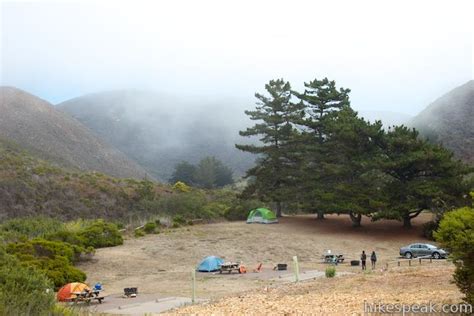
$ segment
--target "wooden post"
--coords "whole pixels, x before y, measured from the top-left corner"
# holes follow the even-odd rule
[[[432,263],[432,257],[430,257],[430,263]]]
[[[400,266],[400,261],[398,261],[398,266]]]
[[[300,281],[299,280],[299,269],[298,260],[297,256],[293,256],[294,265],[295,281],[296,282]]]
[[[192,271],[192,302],[194,305],[195,301],[195,293],[196,289],[195,287],[196,277],[196,273],[194,268]]]
[[[412,259],[409,259],[409,266],[411,266],[411,263]]]
[[[422,259],[420,257],[419,259],[419,263],[421,266],[421,263]]]

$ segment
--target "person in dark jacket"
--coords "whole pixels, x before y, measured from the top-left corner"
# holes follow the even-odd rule
[[[362,270],[366,270],[366,261],[367,257],[365,252],[363,249],[361,256],[361,258]]]
[[[375,251],[373,251],[371,255],[371,265],[372,269],[375,269],[377,258],[376,253],[375,255]]]

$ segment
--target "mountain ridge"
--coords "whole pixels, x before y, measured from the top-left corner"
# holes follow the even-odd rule
[[[69,115],[58,110],[48,102],[25,91],[11,86],[1,86],[0,91],[0,137],[15,142],[21,147],[34,152],[42,158],[53,161],[64,167],[75,168],[84,171],[99,171],[113,176],[142,178],[147,176],[147,172],[135,162],[130,160],[121,152],[97,137],[92,131]]]
[[[474,163],[474,80],[470,80],[462,85],[455,88],[441,96],[431,103],[422,111],[410,121],[408,125],[417,128],[420,132],[420,134],[434,142],[442,144],[454,152],[457,157],[468,163]]]

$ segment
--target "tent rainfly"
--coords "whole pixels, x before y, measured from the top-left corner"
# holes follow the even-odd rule
[[[224,260],[218,257],[214,256],[209,256],[205,258],[204,258],[201,262],[196,269],[197,271],[202,272],[211,272],[219,270],[221,265],[224,263]]]
[[[278,223],[278,221],[275,215],[271,210],[264,208],[256,208],[258,209],[251,210],[249,214],[247,219],[247,223],[261,223],[263,224]]]

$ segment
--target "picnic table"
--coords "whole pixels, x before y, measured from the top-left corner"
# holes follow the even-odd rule
[[[95,290],[90,291],[76,292],[71,292],[72,295],[73,293],[76,297],[71,300],[75,303],[82,302],[84,302],[89,303],[94,300],[96,300],[101,304],[104,299],[104,296],[100,296],[100,291],[96,290]]]
[[[323,257],[323,261],[326,263],[333,263],[337,261],[337,263],[343,263],[344,259],[344,255],[342,254],[324,254]]]
[[[234,270],[240,273],[240,263],[232,262],[227,262],[220,265],[219,272],[219,273],[228,272],[229,274]]]

